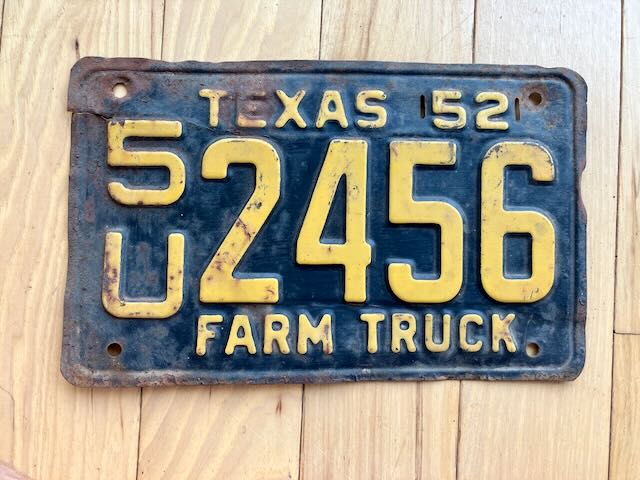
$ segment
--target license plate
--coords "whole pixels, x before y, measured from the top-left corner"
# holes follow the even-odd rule
[[[65,307],[62,372],[73,384],[107,386],[181,384],[312,382],[461,378],[570,380],[580,374],[585,358],[584,326],[586,303],[586,218],[580,199],[580,179],[585,159],[586,85],[572,70],[522,66],[436,65],[363,62],[325,62],[167,63],[147,60],[86,58],[72,68],[68,108],[73,112],[69,206],[69,263]]]

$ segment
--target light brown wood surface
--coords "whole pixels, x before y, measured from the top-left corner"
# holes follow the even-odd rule
[[[615,332],[640,334],[640,257],[640,106],[635,99],[640,89],[640,0],[625,0],[624,5],[622,52],[623,58],[621,100],[623,106],[620,117],[621,124],[618,202],[619,213],[618,218],[617,258],[616,305]]]
[[[584,371],[575,382],[563,384],[462,382],[459,459],[459,478],[496,476],[503,479],[515,474],[522,479],[537,479],[543,474],[552,478],[606,478],[608,467],[609,426],[613,318],[616,217],[611,213],[616,211],[620,54],[620,5],[616,2],[585,2],[581,0],[550,2],[543,7],[538,0],[516,2],[479,0],[477,4],[475,46],[476,62],[497,63],[532,63],[547,66],[560,65],[572,68],[581,73],[589,86],[587,152],[587,166],[583,176],[582,193],[588,216],[588,272],[587,357]],[[499,456],[490,455],[480,447],[488,439],[505,448]],[[585,35],[586,25],[590,33]]]
[[[640,434],[640,336],[615,334],[614,363],[614,381],[612,415],[612,433],[610,478],[615,479],[637,478],[640,467]]]
[[[610,1],[360,0],[127,0],[0,0],[0,380],[0,460],[35,479],[402,479],[635,479],[640,475],[640,343],[639,288],[638,190],[640,109],[633,100],[640,87],[640,0]],[[496,382],[377,383],[300,386],[236,386],[110,390],[73,388],[59,374],[63,298],[66,269],[66,215],[70,115],[65,111],[69,69],[76,59],[85,55],[138,56],[171,60],[332,59],[478,63],[527,63],[575,68],[589,85],[589,123],[587,163],[582,190],[588,214],[588,277],[587,364],[578,381],[564,384]]]

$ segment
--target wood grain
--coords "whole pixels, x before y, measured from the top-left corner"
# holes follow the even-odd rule
[[[577,0],[542,4],[536,0],[518,2],[479,0],[477,6],[475,53],[477,63],[529,63],[573,68],[583,75],[589,87],[589,113],[587,167],[583,177],[582,192],[588,215],[588,279],[587,360],[583,374],[574,382],[564,384],[464,382],[461,394],[461,433],[459,457],[459,478],[523,478],[601,479],[607,476],[608,461],[609,423],[615,252],[615,236],[620,50],[620,6],[618,2],[602,2]],[[489,443],[499,448],[488,451]]]
[[[220,386],[193,388],[144,389],[141,418],[139,478],[195,479],[200,478],[248,479],[253,478],[298,478],[302,400],[302,387],[298,385],[283,386]],[[212,61],[266,59],[317,59],[320,22],[320,1],[299,2],[295,0],[275,2],[269,1],[199,2],[166,0],[163,48],[163,59],[175,61],[190,59]]]
[[[85,2],[5,0],[0,61],[0,179],[0,352],[0,458],[33,478],[62,479],[135,478],[139,415],[139,390],[94,390],[74,388],[63,379],[59,371],[62,330],[62,310],[67,258],[67,188],[68,182],[70,114],[66,110],[66,94],[69,71],[75,60],[84,54],[150,56],[161,43],[151,15],[154,1],[120,1],[96,2],[90,6]]]
[[[616,335],[612,366],[614,300],[617,332],[640,333],[639,207],[638,198],[640,143],[637,132],[640,113],[633,96],[640,88],[640,0],[625,0],[623,13],[619,1],[573,0],[562,2],[476,0],[475,61],[498,63],[529,63],[576,68],[589,84],[588,158],[582,190],[589,217],[587,363],[583,376],[569,384],[462,382],[410,383],[306,386],[303,409],[301,386],[183,388],[111,390],[75,389],[58,374],[66,258],[66,215],[70,115],[65,111],[68,71],[75,60],[84,55],[139,56],[172,60],[230,60],[319,58],[447,62],[471,62],[474,43],[474,1],[310,0],[210,1],[164,0],[0,0],[0,132],[0,324],[0,459],[34,479],[167,478],[298,478],[299,470],[304,478],[508,478],[619,479],[638,477],[640,336]],[[622,107],[619,111],[621,14],[624,28]],[[617,149],[620,116],[620,169],[618,198]],[[616,239],[616,202],[620,211]]]
[[[172,61],[187,60],[218,61],[313,59],[318,57],[321,5],[321,0],[236,0],[229,2],[222,0],[207,1],[203,0],[166,0],[163,49],[163,59]]]
[[[640,416],[640,336],[632,335],[617,335],[615,337],[613,385],[612,424],[610,474],[610,479],[628,479],[637,478],[640,467]]]
[[[153,479],[210,479],[297,478],[298,470],[301,399],[300,386],[215,386],[213,387],[188,387],[157,389],[144,389],[142,411],[140,446],[139,477]]]
[[[444,0],[364,0],[323,0],[323,24],[321,50],[321,58],[327,60],[416,61],[438,63],[468,63],[472,61],[474,11],[473,0],[448,1]]]
[[[336,385],[310,385],[305,387],[301,473],[303,479],[347,478],[352,479],[455,478],[455,464],[458,409],[458,382],[413,383],[409,382]],[[350,1],[324,0],[321,58],[329,60],[341,59],[440,62],[471,62],[472,53],[473,2],[385,1]]]
[[[640,333],[640,256],[640,136],[637,131],[640,120],[640,107],[635,98],[640,89],[640,0],[625,0],[624,4],[622,85],[621,96],[623,108],[621,112],[621,130],[619,178],[616,292],[616,309],[615,330],[619,333]]]

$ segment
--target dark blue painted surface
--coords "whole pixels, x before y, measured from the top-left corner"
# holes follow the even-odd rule
[[[584,362],[585,266],[585,219],[579,205],[579,181],[584,155],[586,87],[573,72],[527,67],[450,66],[364,63],[290,62],[230,64],[169,64],[145,61],[88,59],[75,68],[70,86],[70,108],[73,112],[69,224],[70,257],[66,300],[63,372],[73,383],[105,385],[184,383],[312,381],[403,378],[522,378],[566,379],[576,377]],[[480,161],[491,145],[504,140],[533,140],[547,147],[555,160],[556,178],[552,183],[532,182],[528,168],[509,168],[505,184],[506,208],[537,209],[552,219],[556,230],[556,277],[552,291],[542,300],[532,304],[502,304],[491,299],[482,289],[479,274]],[[342,266],[299,266],[295,261],[296,240],[329,143],[334,138],[365,138],[369,144],[367,218],[367,238],[374,254],[367,272],[367,300],[363,305],[343,303],[344,274]],[[458,297],[445,304],[407,304],[394,297],[387,284],[386,266],[394,259],[413,259],[417,272],[437,274],[439,267],[439,231],[429,225],[391,225],[388,221],[389,141],[401,138],[451,140],[458,143],[458,163],[452,168],[418,167],[415,172],[415,199],[443,199],[456,205],[464,218],[464,282]],[[265,138],[276,147],[282,162],[281,198],[236,271],[236,276],[277,276],[280,280],[280,303],[273,305],[206,305],[198,301],[200,276],[253,190],[254,172],[250,167],[232,165],[225,180],[204,180],[200,174],[203,151],[216,139],[238,135]],[[162,187],[169,178],[165,170],[107,167],[106,119],[179,119],[184,127],[180,139],[128,139],[125,148],[175,152],[187,166],[187,186],[181,199],[169,207],[129,207],[116,204],[107,193],[106,184],[116,179],[130,186]],[[178,230],[186,236],[185,297],[181,311],[167,320],[122,320],[110,316],[100,302],[105,231],[118,230],[124,233],[123,296],[132,299],[164,296],[167,235]],[[216,88],[244,94],[266,90],[266,129],[246,129],[235,127],[235,102],[222,100],[219,127],[209,128],[209,100],[198,96],[200,88]],[[467,113],[467,126],[461,131],[442,131],[433,126],[429,99],[433,89],[461,89]],[[311,346],[306,356],[295,353],[298,314],[303,312],[318,320],[322,313],[333,314],[334,354],[324,355],[320,345]],[[505,92],[511,105],[502,118],[510,123],[509,132],[481,131],[474,127],[475,114],[481,107],[472,100],[479,91]],[[289,314],[291,355],[262,355],[262,318],[268,312]],[[354,120],[367,117],[355,111],[355,96],[362,89],[380,89],[386,92],[387,125],[379,129],[359,129]],[[391,313],[406,313],[418,316],[417,352],[390,352]],[[230,357],[223,352],[233,313],[248,313],[259,353],[250,356],[243,348]],[[452,313],[452,345],[446,353],[430,353],[424,348],[424,313],[434,313],[439,327],[442,313]],[[319,130],[313,124],[324,89],[340,90],[350,124],[346,130],[331,121]],[[292,95],[299,89],[308,91],[299,108],[308,125],[303,131],[290,122],[281,130],[271,126],[282,110],[274,90],[280,89]],[[491,351],[490,314],[516,312],[512,330],[518,349],[515,353]],[[530,268],[530,243],[525,236],[508,238],[505,271],[514,276],[526,274]],[[196,324],[199,314],[224,314],[224,318],[204,357],[195,355]],[[483,327],[471,326],[470,340],[483,340],[481,352],[467,353],[458,348],[458,319],[465,313],[479,313],[486,319]],[[365,311],[384,311],[389,317],[380,329],[378,354],[367,353],[365,324],[357,319]],[[322,240],[341,240],[344,226],[344,188],[340,187]],[[131,94],[123,100],[111,100],[109,86],[124,80]],[[535,107],[525,97],[531,88],[544,90],[544,104]],[[106,345],[118,341],[124,350],[116,359],[107,354]],[[530,341],[540,345],[539,356],[530,358],[524,348]],[[420,95],[427,96],[427,118],[420,116]],[[514,100],[520,101],[520,120],[515,119]]]

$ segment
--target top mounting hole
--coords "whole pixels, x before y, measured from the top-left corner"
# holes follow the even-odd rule
[[[534,91],[529,94],[528,98],[531,103],[535,106],[537,106],[541,104],[543,100],[543,99],[542,95],[538,92]]]
[[[107,352],[111,357],[115,357],[119,356],[122,352],[122,345],[116,342],[112,342],[114,343],[110,343],[107,347]]]
[[[127,96],[128,92],[126,86],[122,83],[118,83],[113,86],[112,91],[114,97],[119,99],[124,97]]]

